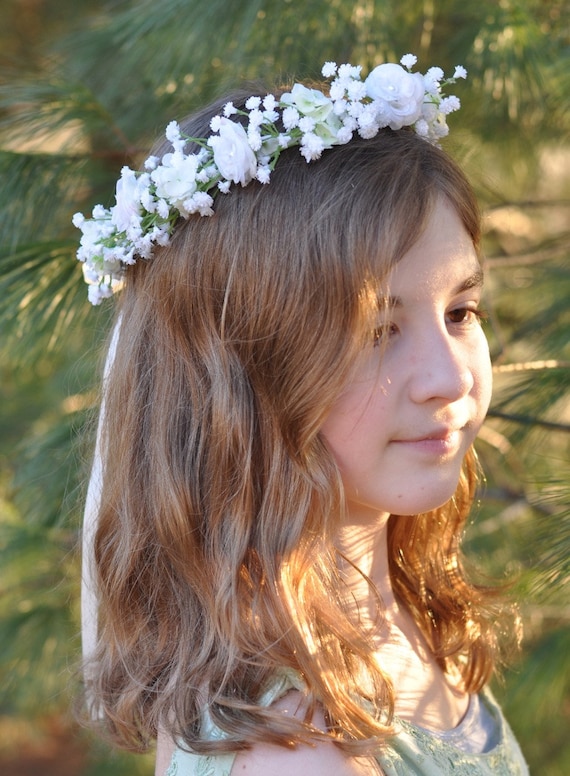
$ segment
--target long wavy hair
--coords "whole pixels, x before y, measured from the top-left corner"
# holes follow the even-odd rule
[[[307,164],[295,148],[282,153],[269,186],[255,183],[217,199],[213,218],[192,217],[178,226],[171,244],[129,270],[121,301],[117,353],[105,388],[105,411],[102,420],[103,485],[94,548],[100,606],[98,643],[88,691],[97,707],[97,721],[120,746],[144,751],[161,727],[196,752],[240,748],[258,740],[282,744],[330,736],[348,750],[359,751],[390,730],[394,689],[373,658],[369,636],[350,615],[334,542],[344,515],[341,475],[319,431],[362,347],[371,347],[376,308],[365,289],[377,288],[379,299],[388,273],[420,236],[437,197],[449,199],[478,250],[481,229],[476,201],[462,172],[446,154],[409,131],[382,130],[375,139],[358,139],[325,151],[320,161]],[[473,451],[468,452],[454,498],[429,514],[390,517],[389,528],[392,585],[400,601],[410,610],[442,668],[458,667],[470,692],[480,689],[492,672],[498,650],[494,624],[498,602],[494,591],[468,581],[458,545],[474,496],[477,477]],[[288,718],[260,704],[260,697],[282,669],[294,669],[306,688],[307,718]],[[207,136],[209,121],[222,102],[181,123],[188,136]],[[329,732],[312,729],[309,718],[316,702],[325,707]],[[224,741],[204,740],[204,711],[227,736]],[[371,687],[362,703],[362,686]]]

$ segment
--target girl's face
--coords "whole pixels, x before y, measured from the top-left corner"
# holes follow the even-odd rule
[[[380,513],[413,514],[433,509],[445,503],[455,492],[464,455],[475,438],[489,406],[492,379],[488,345],[480,325],[479,308],[483,277],[473,244],[454,209],[440,197],[421,237],[394,268],[388,279],[390,297],[387,320],[379,319],[386,348],[371,345],[361,356],[350,381],[325,420],[322,432],[341,470],[351,521],[366,521]]]

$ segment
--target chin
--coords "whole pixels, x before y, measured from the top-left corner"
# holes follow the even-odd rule
[[[400,498],[396,499],[394,505],[395,509],[391,510],[392,514],[412,515],[429,512],[443,506],[453,497],[456,491],[459,479],[459,477],[447,483],[441,483],[440,487],[427,489],[413,495],[410,493],[402,493]]]

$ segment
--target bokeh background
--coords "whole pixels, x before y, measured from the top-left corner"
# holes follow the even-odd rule
[[[324,61],[361,63],[365,69],[414,51],[423,70],[436,63],[452,74],[455,64],[466,65],[470,78],[457,87],[464,109],[450,118],[452,134],[445,146],[466,167],[484,209],[488,325],[496,376],[495,398],[478,447],[487,478],[466,537],[468,554],[485,572],[510,581],[520,602],[525,634],[524,649],[495,687],[535,775],[566,776],[570,773],[570,477],[570,6],[566,0],[149,0],[0,0],[0,521],[0,771],[7,776],[124,774],[152,774],[152,757],[113,753],[74,723],[71,709],[79,650],[79,561],[77,550],[103,346],[113,306],[89,307],[75,251],[79,234],[69,222],[77,209],[87,214],[94,203],[110,204],[121,165],[137,166],[168,122],[244,80],[272,83],[298,78],[318,78]]]

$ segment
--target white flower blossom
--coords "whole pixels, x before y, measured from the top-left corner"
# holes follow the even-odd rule
[[[451,95],[442,99],[439,105],[439,109],[442,113],[446,115],[450,113],[460,109],[460,102],[459,98],[454,95]]]
[[[467,76],[467,71],[464,66],[458,65],[455,69],[453,77],[455,79],[465,79]]]
[[[261,98],[257,96],[253,96],[248,98],[245,104],[246,109],[250,111],[258,108],[261,104]]]
[[[410,70],[417,62],[417,57],[412,54],[405,54],[400,60],[401,65],[405,67],[406,69]]]
[[[313,133],[309,132],[303,136],[301,146],[301,154],[303,155],[307,162],[320,158],[324,149],[324,144],[322,139]]]
[[[259,182],[263,184],[267,184],[270,182],[270,178],[271,172],[270,168],[266,166],[263,166],[258,168],[256,177]]]
[[[160,160],[157,156],[149,156],[146,160],[144,164],[144,168],[149,171],[155,169],[157,165],[158,165]]]
[[[333,106],[331,99],[318,90],[308,88],[300,84],[295,84],[290,92],[283,95],[281,99],[282,104],[294,106],[301,116],[310,118],[317,122],[322,122],[326,120],[332,111]]]
[[[109,216],[109,212],[101,205],[95,205],[92,211],[92,215],[93,219],[101,219],[105,220]]]
[[[356,119],[365,111],[370,109],[369,103],[366,105],[360,102],[352,102],[348,104],[347,114],[348,116]]]
[[[103,299],[111,297],[113,295],[113,291],[110,285],[101,283],[100,285],[94,285],[90,284],[88,287],[88,299],[92,305],[96,306],[100,304]]]
[[[364,82],[355,80],[348,83],[347,93],[350,100],[355,101],[360,101],[366,97],[366,87]]]
[[[262,147],[262,138],[260,132],[257,130],[248,130],[247,136],[249,145],[251,149],[255,152],[259,151]]]
[[[356,79],[360,78],[360,74],[362,69],[361,66],[354,66],[350,64],[341,64],[338,69],[338,77],[342,79],[345,78],[352,79]]]
[[[426,72],[426,76],[431,79],[439,82],[443,79],[444,75],[444,71],[439,67],[435,66],[430,68]]]
[[[300,119],[298,124],[299,128],[303,133],[312,132],[315,128],[316,124],[315,120],[307,116]]]
[[[329,61],[323,65],[321,72],[324,78],[332,78],[336,74],[337,70],[337,66],[335,62]]]
[[[343,82],[337,79],[332,83],[330,87],[329,94],[331,99],[335,104],[335,105],[345,97],[346,91],[349,84]]]
[[[347,129],[352,132],[357,129],[358,125],[357,119],[351,116],[345,116],[342,121],[343,126],[339,132],[343,129]]]
[[[140,202],[140,189],[136,173],[126,166],[122,168],[121,176],[116,185],[116,205],[111,208],[111,220],[119,232],[126,231],[129,227],[134,219],[138,219],[142,212],[142,206]]]
[[[170,208],[168,203],[163,199],[158,199],[156,202],[156,212],[164,219],[168,218],[170,212]]]
[[[150,173],[150,177],[155,183],[157,196],[168,203],[168,211],[171,206],[178,207],[196,191],[196,176],[198,165],[196,155],[185,155],[176,152],[163,156],[161,165]],[[163,213],[159,204],[158,212],[164,217]]]
[[[286,129],[290,130],[297,126],[299,121],[299,112],[295,108],[291,107],[286,107],[283,112],[282,117],[283,124]]]
[[[249,115],[249,127],[256,129],[260,127],[264,122],[264,116],[262,111],[257,108],[251,111]]]
[[[273,94],[269,94],[264,97],[262,104],[265,110],[269,112],[273,112],[277,108],[278,102]]]
[[[383,103],[383,112],[386,121],[386,125],[395,130],[413,124],[421,115],[422,105],[424,97],[424,88],[422,76],[418,73],[414,74],[407,72],[398,64],[387,63],[377,67],[370,73],[365,82],[368,96]]]
[[[337,137],[339,144],[345,144],[349,142],[353,137],[353,133],[352,129],[345,125],[340,128],[338,132]]]
[[[414,127],[417,134],[423,137],[428,137],[429,133],[429,127],[425,119],[421,118],[415,123]]]
[[[435,95],[439,93],[440,87],[440,82],[444,74],[441,68],[437,67],[431,67],[423,77],[424,85],[427,92]]]
[[[180,128],[178,122],[174,121],[171,121],[166,128],[165,135],[174,148],[175,152],[182,153],[187,141],[182,138]]]
[[[157,229],[153,230],[152,238],[157,244],[161,246],[165,246],[169,244],[170,239],[170,235],[168,231],[164,228],[162,229]]]
[[[213,215],[213,198],[205,192],[197,191],[190,200],[184,203],[188,214],[198,213],[202,216],[209,216]]]
[[[364,139],[370,139],[376,136],[380,128],[379,124],[377,122],[361,123],[359,122],[358,134]]]
[[[214,161],[220,172],[222,177],[235,183],[239,183],[243,186],[247,185],[256,175],[257,165],[255,154],[249,144],[247,135],[243,127],[227,118],[223,118],[218,135],[214,135],[209,138],[208,143],[212,148]]]
[[[229,101],[224,105],[223,112],[224,116],[227,118],[237,113],[237,110],[234,105],[233,102]]]

